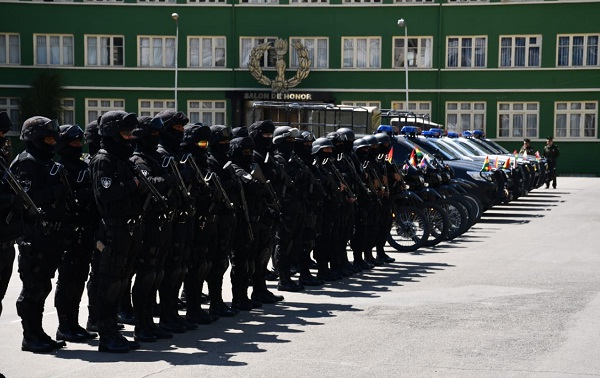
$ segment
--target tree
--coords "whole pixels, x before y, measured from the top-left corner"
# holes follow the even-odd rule
[[[34,116],[43,116],[52,119],[60,119],[62,112],[62,108],[61,101],[63,89],[62,88],[60,75],[47,72],[43,72],[33,81],[31,87],[24,96],[21,103],[21,111],[22,119],[25,120]]]

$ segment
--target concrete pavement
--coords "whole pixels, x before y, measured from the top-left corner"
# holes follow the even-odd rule
[[[558,189],[539,189],[518,200],[485,213],[481,221],[461,237],[411,254],[389,253],[397,262],[325,286],[300,293],[285,293],[285,302],[231,318],[152,344],[143,344],[143,349],[123,355],[102,354],[96,351],[97,342],[69,345],[53,354],[37,355],[20,351],[21,328],[14,304],[20,289],[18,274],[13,275],[0,320],[0,372],[7,377],[172,377],[226,377],[239,376],[262,377],[367,377],[401,376],[406,377],[551,377],[600,376],[600,241],[600,178],[560,178]],[[48,334],[54,334],[58,322],[50,295],[43,323]],[[82,324],[87,316],[84,297],[81,316]],[[131,336],[133,327],[127,326],[124,335]],[[231,299],[228,285],[225,289],[225,300]]]

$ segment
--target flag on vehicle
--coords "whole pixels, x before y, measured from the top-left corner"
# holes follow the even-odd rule
[[[516,168],[517,164],[518,154],[517,150],[514,150],[514,155],[513,168]]]
[[[415,154],[416,154],[415,149],[413,149],[410,155],[409,160],[409,164],[416,167],[417,166],[417,162]]]
[[[489,161],[489,157],[487,155],[486,157],[483,164],[482,169],[481,167],[481,172],[486,172],[491,171],[491,169]]]
[[[390,151],[388,153],[387,158],[386,160],[390,163],[392,163],[393,159],[393,145],[390,149]]]
[[[494,168],[496,168],[496,170],[499,166],[499,158],[500,157],[496,156]]]
[[[511,164],[510,163],[510,158],[509,156],[505,162],[504,161],[503,169],[510,169]]]
[[[535,153],[535,157],[538,162],[540,159],[540,155],[539,151],[536,151]]]

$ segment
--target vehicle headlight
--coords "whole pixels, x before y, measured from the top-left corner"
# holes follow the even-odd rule
[[[493,173],[488,171],[489,172],[471,171],[467,171],[467,173],[472,179],[480,181],[488,181],[492,180],[491,176],[492,178]],[[484,178],[488,176],[488,179]]]

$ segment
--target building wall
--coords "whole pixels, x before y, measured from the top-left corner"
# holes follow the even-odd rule
[[[396,25],[399,18],[406,19],[408,36],[432,37],[432,68],[409,68],[409,101],[423,101],[431,103],[430,116],[433,121],[444,124],[447,120],[447,102],[485,102],[485,131],[510,149],[520,147],[522,137],[498,138],[498,102],[535,102],[539,104],[537,138],[532,138],[534,146],[543,147],[546,136],[555,134],[555,105],[557,101],[596,102],[595,136],[588,138],[554,138],[562,152],[561,172],[600,175],[600,169],[592,164],[569,164],[565,162],[595,161],[600,153],[597,122],[600,91],[600,66],[557,68],[557,34],[600,34],[600,25],[589,15],[600,14],[600,1],[514,1],[418,3],[396,3],[386,0],[381,4],[344,4],[339,0],[333,0],[328,4],[293,4],[283,0],[278,4],[241,4],[237,1],[220,4],[191,4],[178,0],[176,4],[140,3],[130,0],[119,3],[14,1],[0,1],[0,33],[19,33],[21,63],[17,65],[0,64],[0,98],[21,98],[37,75],[47,71],[60,74],[67,98],[74,98],[76,123],[87,123],[85,101],[90,98],[124,99],[126,111],[139,112],[138,99],[174,99],[174,67],[138,68],[137,35],[175,36],[175,23],[171,18],[172,11],[179,13],[178,96],[179,109],[188,112],[187,100],[207,100],[226,101],[227,123],[234,127],[245,123],[242,94],[268,92],[269,88],[259,85],[246,68],[240,68],[240,36],[260,36],[287,39],[291,37],[327,37],[329,42],[328,69],[312,69],[310,75],[291,92],[314,94],[314,98],[325,98],[337,102],[378,101],[383,109],[405,100],[405,73],[403,68],[393,68],[393,37],[404,37],[404,30]],[[540,35],[542,39],[540,68],[499,68],[500,35]],[[481,69],[446,68],[446,42],[448,36],[487,36],[486,67]],[[123,35],[125,39],[124,56],[125,66],[116,68],[85,67],[85,34]],[[74,35],[74,65],[67,67],[34,65],[34,33]],[[227,45],[226,65],[222,68],[189,68],[187,61],[187,36],[225,36]],[[376,69],[342,69],[342,37],[381,37],[381,67]],[[275,69],[265,68],[262,73],[272,78]],[[286,77],[291,77],[296,70],[287,68]]]

